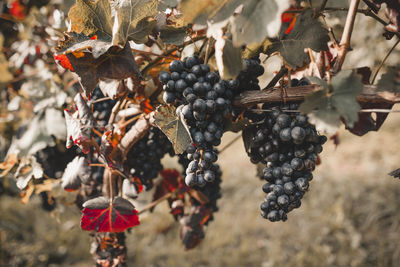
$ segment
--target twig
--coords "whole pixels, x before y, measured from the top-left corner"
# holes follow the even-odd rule
[[[323,0],[323,1],[320,6],[319,9],[319,11],[323,11],[325,8],[328,1],[329,0]]]
[[[256,91],[247,91],[243,92],[237,97],[232,102],[233,106],[241,108],[249,108],[257,104],[266,103],[283,103],[282,94],[282,89],[278,87],[275,87],[268,90]],[[376,86],[370,85],[365,85],[362,93],[357,96],[357,101],[360,103],[385,104],[389,104],[400,103],[400,94],[385,94],[385,92],[376,92]],[[285,101],[289,103],[303,101],[306,95],[316,91],[323,89],[318,85],[313,85],[290,87],[285,89],[286,94]]]
[[[211,47],[213,42],[212,39],[212,37],[210,37],[207,42],[207,45],[205,55],[205,59],[204,61],[206,65],[207,63],[209,58],[210,52]]]
[[[146,206],[141,210],[138,212],[138,216],[139,215],[151,209],[163,201],[171,197],[175,192],[176,191],[174,191],[166,194],[160,198],[152,202]]]
[[[93,104],[105,101],[110,100],[112,99],[109,97],[104,97],[99,99],[98,99],[92,102],[92,104]]]
[[[371,84],[374,84],[376,78],[380,70],[389,56],[394,50],[396,47],[400,42],[400,37],[395,44],[393,46],[388,52],[384,58],[381,62],[376,71],[371,82]]]
[[[269,89],[270,88],[276,85],[276,84],[282,77],[288,73],[288,69],[284,66],[283,65],[279,71],[269,83],[263,90]]]
[[[147,132],[150,128],[151,124],[148,117],[144,116],[140,118],[137,121],[131,128],[124,136],[121,140],[122,141],[118,144],[118,148],[117,150],[120,155],[117,156],[119,156],[121,161],[124,161],[126,155],[133,145],[143,137],[144,137]]]
[[[389,23],[382,19],[377,15],[369,9],[357,9],[357,13],[360,13],[365,15],[374,19],[378,22],[385,26],[387,26]],[[346,11],[346,12],[350,9],[346,8],[327,7],[326,7],[324,11]],[[398,32],[393,32],[396,36],[400,38],[400,33]]]
[[[112,109],[112,110],[108,123],[112,125],[114,122],[117,115],[121,108],[122,104],[124,101],[129,92],[127,89],[126,92],[124,94],[118,101],[114,106]],[[122,82],[124,87],[125,87],[125,85],[124,81],[120,81]]]
[[[141,73],[143,75],[153,66],[159,62],[162,58],[171,54],[181,48],[186,46],[187,45],[192,43],[206,38],[206,36],[201,36],[193,38],[192,39],[183,43],[182,45],[176,46],[175,47],[168,50],[164,53],[163,52],[163,57],[159,56],[152,61],[142,69]]]
[[[173,59],[173,57],[167,55],[163,55],[151,52],[135,49],[131,48],[131,51],[134,52],[143,54],[147,55],[156,56],[163,58],[166,58]]]
[[[355,19],[357,12],[357,8],[359,4],[360,0],[351,0],[343,32],[340,44],[339,45],[340,47],[338,52],[338,56],[334,66],[333,71],[335,73],[339,72],[343,64],[348,50],[350,46],[350,41]]]

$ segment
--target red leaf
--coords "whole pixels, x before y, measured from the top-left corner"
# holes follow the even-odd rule
[[[91,231],[93,230],[99,232],[123,232],[127,229],[140,224],[137,211],[129,201],[120,197],[116,197],[112,202],[108,198],[102,197],[98,197],[87,201],[83,204],[84,209],[82,210],[81,227],[84,230]]]
[[[54,54],[53,56],[56,62],[62,66],[62,67],[71,71],[75,71],[74,70],[69,60],[65,54],[61,54],[61,55]]]
[[[180,175],[178,171],[174,169],[165,169],[159,174],[162,176],[163,180],[157,186],[153,196],[153,201],[154,201],[162,197],[167,193],[175,191],[180,185],[178,179]]]
[[[283,12],[281,16],[281,20],[284,24],[288,25],[288,27],[285,31],[285,34],[289,34],[293,28],[295,24],[297,15],[299,14],[295,13],[287,13]],[[292,6],[286,10],[284,11],[289,11],[302,10],[300,9],[295,8],[297,7]]]
[[[19,0],[14,0],[11,4],[11,6],[9,10],[10,13],[15,19],[22,20],[26,17],[26,7],[22,5],[21,4]]]
[[[169,192],[171,192],[178,188],[179,186],[178,178],[180,177],[180,173],[175,169],[164,169],[160,174],[163,179],[164,179],[163,182],[168,188]]]

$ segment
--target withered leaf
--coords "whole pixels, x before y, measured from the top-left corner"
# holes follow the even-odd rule
[[[154,17],[158,12],[158,0],[120,0],[115,2],[113,8],[117,14],[114,18],[114,23],[113,44],[124,46],[128,40],[133,40],[138,43],[143,43],[147,41],[147,35],[150,34],[153,28],[156,24],[156,21],[147,19]]]
[[[300,105],[299,110],[304,113],[308,113],[309,118],[311,123],[315,124],[317,130],[326,132],[332,134],[336,132],[341,123],[340,118],[341,116],[345,121],[347,126],[351,128],[358,120],[358,113],[361,108],[356,99],[357,95],[362,91],[363,87],[360,76],[351,70],[345,70],[338,73],[332,80],[330,84],[328,84],[324,81],[315,77],[309,77],[308,79],[312,82],[320,85],[323,89],[312,93],[306,96],[304,102]]]
[[[174,148],[176,154],[182,154],[186,149],[192,142],[190,134],[188,128],[185,124],[184,120],[178,107],[178,111],[174,106],[160,105],[154,114],[155,123],[163,132],[168,138],[171,142]]]
[[[101,50],[101,54],[99,57],[99,53],[93,54],[92,47],[87,46],[89,41],[83,41],[81,49],[79,43],[73,46],[75,50],[73,51],[69,49],[62,50],[58,53],[65,53],[75,72],[78,74],[80,82],[86,94],[89,95],[94,89],[101,79],[114,79],[119,80],[131,77],[137,80],[141,77],[140,73],[132,54],[129,43],[126,43],[125,47],[122,49],[118,46],[110,46],[104,42],[96,40],[92,40],[94,46],[98,45],[102,45],[108,50]],[[96,47],[95,51],[99,51],[101,49]]]
[[[90,179],[90,174],[89,165],[85,158],[86,157],[77,156],[69,163],[68,164],[64,171],[62,178],[61,177],[62,183],[62,188],[66,190],[67,191],[71,191],[79,189],[81,184],[82,183],[86,184]]]
[[[113,26],[112,19],[111,9],[110,5],[109,0],[76,0],[76,4],[69,10],[68,16],[71,21],[71,31],[84,34],[90,36],[95,34],[97,35],[101,34],[107,36],[111,38]]]
[[[67,127],[67,140],[66,144],[67,148],[71,147],[75,144],[81,148],[83,152],[88,153],[90,148],[91,140],[91,135],[92,129],[95,124],[94,119],[90,110],[88,106],[82,96],[78,93],[74,98],[76,106],[76,110],[71,111],[65,110],[64,111]]]

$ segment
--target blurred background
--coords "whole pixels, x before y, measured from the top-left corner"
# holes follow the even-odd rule
[[[400,181],[387,175],[400,166],[400,143],[398,139],[400,113],[391,113],[378,133],[370,133],[360,138],[342,130],[338,133],[340,144],[336,147],[332,141],[327,142],[321,155],[321,163],[316,169],[309,191],[303,199],[302,206],[289,214],[288,221],[271,223],[261,217],[259,207],[264,197],[261,187],[264,183],[256,177],[256,169],[248,159],[240,139],[218,156],[223,172],[222,197],[218,202],[219,210],[206,230],[206,237],[198,247],[186,252],[179,238],[179,225],[168,212],[167,203],[160,203],[153,212],[141,215],[141,225],[132,229],[127,235],[128,266],[361,266],[400,266]],[[89,233],[81,231],[79,226],[80,212],[74,204],[59,207],[51,213],[42,210],[40,198],[35,195],[27,205],[22,204],[19,196],[0,194],[0,266],[92,266]],[[383,31],[381,25],[362,15],[358,15],[352,41],[353,51],[349,53],[345,64],[346,68],[369,66],[373,71],[396,40],[386,41],[381,35]],[[273,73],[280,68],[281,60],[275,56],[265,61],[266,71],[261,84],[268,83]],[[346,12],[332,12],[327,17],[328,23],[339,36]],[[396,49],[385,65],[391,65],[399,62],[400,50]],[[180,168],[174,158],[164,158],[164,166],[168,168]],[[235,138],[238,134],[228,133],[223,136],[222,148]],[[328,6],[347,6],[348,1],[328,1]],[[143,200],[149,199],[152,193],[144,193]],[[146,203],[138,202],[138,207]],[[398,111],[399,106],[393,106]]]

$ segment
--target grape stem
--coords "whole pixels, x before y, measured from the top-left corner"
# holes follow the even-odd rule
[[[279,71],[268,84],[263,90],[265,90],[275,86],[278,81],[285,75],[288,73],[288,69],[283,65]]]
[[[117,153],[121,154],[119,155],[118,155],[122,163],[126,156],[126,155],[133,145],[143,137],[144,137],[148,130],[150,129],[151,125],[150,121],[150,117],[147,115],[148,116],[143,116],[137,120],[137,121],[132,127],[124,136],[121,140],[121,141],[118,145]]]
[[[333,68],[333,73],[338,73],[341,69],[350,46],[351,35],[352,33],[356,15],[357,14],[357,10],[360,0],[351,0],[343,32],[339,47],[337,59]]]
[[[400,42],[400,37],[393,46],[388,52],[384,58],[381,62],[376,71],[371,82],[371,84],[374,84],[376,78],[380,70],[391,53],[393,52],[396,47]]]
[[[182,45],[176,46],[168,50],[164,53],[163,52],[163,56],[159,56],[152,61],[142,69],[141,73],[143,75],[150,69],[166,56],[170,55],[171,54],[179,49],[195,42],[206,38],[206,36],[199,36],[194,38],[193,38],[190,40],[183,43]]]

